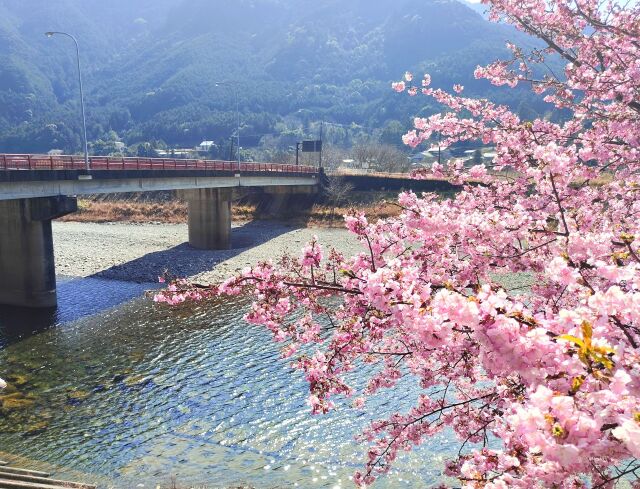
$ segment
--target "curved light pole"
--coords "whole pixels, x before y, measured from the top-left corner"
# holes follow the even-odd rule
[[[237,85],[231,82],[222,81],[220,82],[216,82],[215,87],[224,86],[230,87],[234,89],[236,104],[237,126],[237,156],[238,172],[240,172],[240,123],[239,100],[239,94]]]
[[[89,156],[88,151],[87,132],[85,111],[83,87],[81,69],[80,60],[79,45],[77,39],[72,35],[65,32],[50,31],[45,33],[46,36],[50,38],[56,35],[62,35],[70,38],[74,41],[76,49],[77,61],[78,77],[80,93],[81,111],[82,116],[83,132],[84,157],[86,169],[88,172],[90,169]]]

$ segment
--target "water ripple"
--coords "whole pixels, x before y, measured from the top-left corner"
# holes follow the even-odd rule
[[[417,394],[409,382],[400,388],[395,399],[383,398],[370,404],[366,413],[351,410],[346,402],[328,416],[311,416],[306,402],[307,385],[298,373],[294,375],[265,330],[249,326],[241,319],[248,306],[247,300],[218,302],[192,308],[169,309],[156,306],[142,298],[100,314],[65,323],[20,341],[11,342],[0,351],[0,370],[26,376],[21,391],[35,399],[34,406],[0,417],[0,449],[90,474],[99,482],[116,481],[119,488],[140,483],[152,485],[175,475],[180,482],[220,486],[244,483],[259,487],[348,487],[351,472],[362,464],[365,448],[352,440],[372,417],[410,406]],[[440,474],[441,456],[454,448],[442,439],[400,459],[396,470],[380,486],[385,487],[422,487]],[[24,436],[38,422],[47,427],[32,436]]]

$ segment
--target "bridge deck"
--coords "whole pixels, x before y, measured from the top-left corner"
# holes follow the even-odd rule
[[[111,193],[212,188],[292,186],[314,187],[318,184],[320,171],[314,167],[271,163],[219,161],[215,160],[193,160],[140,158],[90,157],[90,171],[86,170],[84,158],[75,156],[17,155],[0,155],[0,201],[27,198]]]
[[[89,162],[91,170],[138,170],[187,171],[191,170],[202,171],[235,171],[246,172],[319,173],[316,167],[275,163],[245,162],[197,159],[174,159],[152,158],[90,156]],[[75,156],[60,156],[17,154],[0,154],[0,170],[86,170],[86,165],[83,157]]]

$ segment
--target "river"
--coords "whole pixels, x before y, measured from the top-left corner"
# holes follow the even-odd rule
[[[326,416],[312,416],[306,403],[307,386],[301,375],[293,372],[265,330],[246,324],[242,318],[250,300],[221,301],[175,308],[156,305],[142,294],[153,285],[92,278],[60,280],[60,307],[54,315],[35,318],[0,312],[0,373],[15,376],[18,390],[30,398],[27,406],[0,414],[0,450],[65,468],[55,475],[80,472],[103,487],[155,487],[175,476],[179,484],[225,487],[247,485],[258,488],[291,487],[353,487],[348,477],[365,461],[366,447],[353,438],[371,419],[410,406],[418,394],[408,381],[392,397],[382,394],[361,411],[351,408],[349,401],[338,403],[338,410]],[[443,455],[457,452],[456,444],[443,435],[413,453],[400,457],[395,469],[377,487],[425,487],[439,480]],[[33,330],[37,332],[20,336],[14,332]]]

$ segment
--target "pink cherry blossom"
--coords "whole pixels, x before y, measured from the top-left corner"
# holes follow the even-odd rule
[[[401,193],[398,198],[401,215],[371,223],[361,211],[349,211],[344,224],[361,244],[361,251],[350,258],[313,240],[296,256],[260,263],[217,286],[197,286],[177,280],[155,295],[156,302],[174,305],[221,295],[255,294],[247,321],[267,328],[309,384],[309,405],[314,414],[326,413],[346,397],[359,410],[369,395],[407,396],[405,377],[414,381],[413,407],[372,422],[357,440],[368,445],[364,467],[352,478],[358,486],[369,486],[389,471],[400,453],[445,434],[459,441],[459,449],[452,452],[443,473],[465,488],[612,488],[625,479],[640,488],[640,359],[640,7],[635,3],[604,3],[593,0],[485,0],[491,20],[504,21],[541,40],[545,48],[507,45],[512,58],[475,69],[475,76],[503,89],[528,87],[558,113],[554,116],[525,121],[506,106],[463,96],[460,85],[452,93],[431,87],[431,76],[424,75],[419,92],[444,107],[441,114],[414,118],[414,127],[402,140],[413,148],[438,144],[443,148],[466,142],[493,146],[495,155],[491,163],[466,169],[461,160],[443,161],[412,173],[415,178],[447,178],[462,189],[454,195]],[[565,61],[564,73],[545,72],[549,56]],[[391,88],[417,96],[410,76]],[[367,384],[352,383],[356,370]]]
[[[392,89],[399,93],[403,92],[406,88],[406,85],[404,81],[399,81],[401,82],[396,82],[392,83]]]

